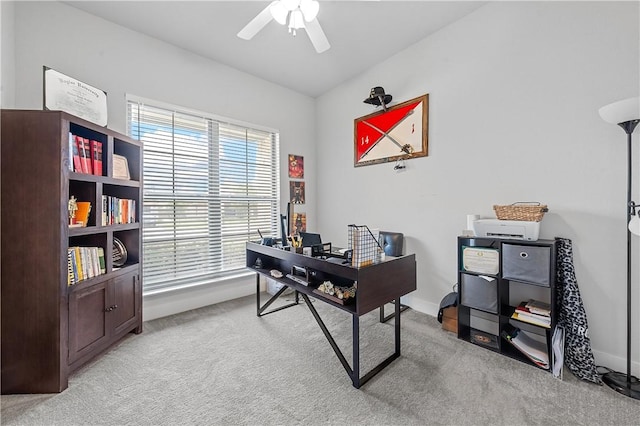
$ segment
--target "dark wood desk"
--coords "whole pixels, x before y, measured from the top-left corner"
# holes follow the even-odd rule
[[[284,250],[247,242],[246,249],[246,266],[256,272],[257,315],[261,316],[299,304],[299,295],[308,307],[352,381],[354,387],[358,388],[400,356],[400,297],[416,289],[416,262],[413,254],[400,257],[388,258],[380,263],[361,268],[355,268],[349,265],[329,261],[325,259],[307,256]],[[359,334],[359,317],[390,302],[395,302],[395,352],[363,376],[360,376]],[[309,296],[352,315],[353,362],[351,367],[344,356],[314,307],[310,301]],[[349,304],[339,304],[312,291],[324,280],[357,282],[357,290],[355,300]],[[276,280],[285,285],[262,306],[260,298],[260,275]],[[286,277],[294,265],[308,270],[312,275],[312,283],[308,286],[300,284]],[[295,302],[277,308],[270,311],[265,311],[288,288],[295,290]],[[278,270],[283,273],[283,278],[275,278],[270,275],[272,269]],[[258,258],[262,266],[255,267]]]

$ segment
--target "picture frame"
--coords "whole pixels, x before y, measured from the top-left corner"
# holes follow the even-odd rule
[[[291,178],[300,179],[304,179],[304,157],[300,155],[288,154],[288,176]]]
[[[43,66],[43,110],[58,110],[66,112],[91,122],[100,126],[106,127],[108,122],[107,93],[102,90],[63,74],[47,66]]]
[[[121,155],[113,154],[112,159],[113,157],[113,172],[112,177],[116,179],[123,179],[130,180],[130,175],[127,158]]]
[[[362,166],[428,156],[428,118],[429,100],[428,93],[396,105],[390,106],[385,110],[380,111],[354,119],[354,167]]]
[[[290,202],[293,204],[305,204],[305,181],[290,181]]]

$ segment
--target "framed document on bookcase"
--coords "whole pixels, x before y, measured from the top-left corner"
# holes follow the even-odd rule
[[[113,159],[113,178],[120,179],[125,179],[129,180],[130,176],[127,158],[126,157],[114,154],[112,157]]]
[[[43,110],[61,110],[101,126],[106,126],[108,121],[107,98],[107,92],[82,82],[48,67],[43,66],[43,85],[44,89],[43,98]]]

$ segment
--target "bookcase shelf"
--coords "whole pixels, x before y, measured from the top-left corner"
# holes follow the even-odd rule
[[[108,349],[129,332],[142,332],[142,301],[141,282],[142,144],[123,135],[60,111],[2,110],[2,248],[1,379],[2,393],[45,393],[60,392],[67,388],[69,374]],[[99,247],[104,253],[104,272],[68,285],[68,250],[72,247]],[[100,142],[102,167],[98,174],[75,172],[70,134]],[[103,195],[129,200],[136,222],[103,225]],[[92,203],[86,226],[69,227],[68,201],[71,196]],[[113,179],[113,154],[124,156],[127,161],[130,179]],[[113,262],[115,237],[126,246],[127,262],[121,267],[116,267]]]
[[[503,332],[516,327],[543,345],[551,366],[553,361],[552,352],[552,333],[556,325],[557,314],[555,292],[556,241],[550,240],[527,241],[473,237],[458,237],[458,275],[459,291],[458,318],[458,338],[481,346],[509,357],[534,366],[540,367],[502,336]],[[518,304],[529,299],[537,300],[546,303],[551,307],[549,328],[512,318]],[[464,252],[468,248],[479,250],[479,257],[484,250],[497,252],[497,274],[474,271],[472,267],[465,267]],[[485,263],[480,262],[477,266],[481,269],[487,267]],[[516,276],[520,269],[524,271],[521,276]]]

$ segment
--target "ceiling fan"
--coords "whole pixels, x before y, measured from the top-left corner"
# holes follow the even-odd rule
[[[331,47],[317,19],[317,15],[319,10],[319,3],[315,0],[274,0],[244,27],[237,35],[242,39],[249,40],[253,37],[273,19],[282,25],[288,25],[289,31],[292,35],[296,35],[297,30],[304,28],[309,36],[311,42],[318,53],[322,53]]]

